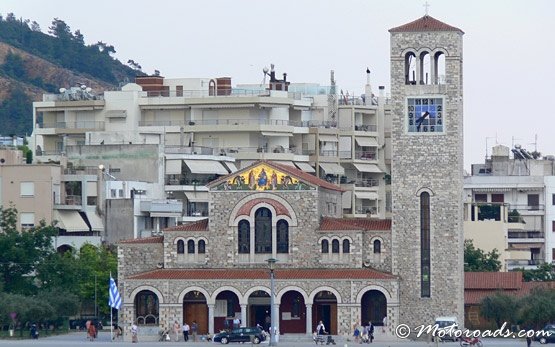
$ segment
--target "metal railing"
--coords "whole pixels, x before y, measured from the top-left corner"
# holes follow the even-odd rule
[[[356,179],[354,183],[356,187],[375,187],[379,186],[379,180],[375,179]]]
[[[218,177],[219,176],[212,176],[204,178],[196,178],[184,177],[180,175],[166,175],[165,185],[181,185],[200,186],[204,186]]]
[[[220,151],[216,148],[201,146],[192,146],[188,147],[175,145],[165,145],[165,153],[172,154],[180,154],[203,155],[225,155],[225,152]]]
[[[52,122],[38,123],[39,128],[49,128],[70,129],[85,129],[104,130],[105,122],[101,121],[79,121],[75,122]]]
[[[36,150],[35,153],[36,156],[58,156],[63,154],[64,152],[60,150],[45,151],[43,150]]]
[[[377,125],[355,125],[354,127],[355,131],[361,131],[376,132],[377,130]]]
[[[373,151],[355,151],[355,159],[366,160],[376,160],[378,159],[378,155],[377,152]]]
[[[367,207],[363,206],[361,207],[357,207],[355,210],[357,215],[358,214],[364,214],[377,215],[378,213],[378,208],[376,207]]]
[[[517,204],[509,204],[509,210],[511,210],[511,211],[516,209],[518,212],[518,210],[531,211],[538,211],[546,209],[544,204],[531,205]]]
[[[337,157],[338,155],[338,151],[336,150],[321,150],[320,152],[320,156],[333,157]]]
[[[60,202],[60,205],[66,205],[73,206],[77,206],[82,204],[82,196],[76,195],[66,195],[65,199]]]
[[[544,233],[539,231],[508,231],[508,238],[511,239],[543,239],[544,237]]]

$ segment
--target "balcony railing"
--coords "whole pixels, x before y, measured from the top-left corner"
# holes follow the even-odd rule
[[[377,125],[355,125],[355,131],[361,131],[376,132],[377,130]]]
[[[355,151],[355,159],[366,160],[377,160],[378,158],[377,152],[371,151]]]
[[[36,156],[58,156],[63,154],[64,152],[60,150],[45,151],[43,150],[36,150],[35,153]]]
[[[170,154],[180,154],[203,155],[218,155],[220,154],[225,155],[225,152],[221,153],[221,151],[216,148],[201,146],[193,146],[187,147],[183,146],[165,145],[165,153]]]
[[[320,156],[333,157],[337,157],[338,155],[338,151],[336,150],[321,150],[320,152]]]
[[[73,206],[77,206],[82,204],[82,196],[76,195],[66,195],[65,199],[61,201],[60,205],[66,205]]]
[[[64,169],[64,174],[67,175],[97,175],[99,171],[99,168],[95,166],[86,166],[82,167],[78,167],[68,168]]]
[[[518,211],[541,211],[545,209],[545,205],[543,204],[532,205],[514,204],[510,204],[509,206],[509,210],[511,210],[511,211],[516,209]]]
[[[379,186],[379,180],[375,179],[356,179],[354,183],[356,187],[375,187]]]
[[[181,185],[200,186],[204,186],[218,177],[219,176],[212,176],[204,178],[199,178],[181,177],[181,175],[166,175],[165,185]]]
[[[70,129],[85,129],[104,130],[104,121],[78,121],[76,122],[52,122],[38,123],[39,128],[43,128],[43,129],[47,128]]]
[[[356,210],[356,214],[364,214],[377,215],[378,213],[378,208],[376,207],[367,207],[363,206],[361,207],[357,207]]]
[[[511,239],[542,239],[544,238],[544,234],[543,232],[535,231],[509,231],[508,234],[508,238]]]
[[[507,261],[507,265],[513,267],[513,268],[521,266],[531,266],[529,265],[535,266],[543,264],[544,262],[543,260],[535,259],[525,260],[527,259],[510,259],[508,260]]]

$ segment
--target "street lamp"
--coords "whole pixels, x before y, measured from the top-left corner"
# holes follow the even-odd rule
[[[270,271],[270,302],[271,308],[270,313],[271,311],[270,332],[270,339],[269,346],[277,346],[276,336],[277,330],[275,324],[277,323],[277,319],[275,309],[275,295],[274,278],[274,274],[275,264],[277,261],[277,259],[271,258],[267,260]]]

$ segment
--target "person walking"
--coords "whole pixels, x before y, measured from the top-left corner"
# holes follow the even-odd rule
[[[88,334],[90,341],[94,341],[94,340],[96,337],[96,329],[95,324],[91,323],[88,328]]]
[[[374,327],[372,323],[370,322],[368,322],[368,326],[367,327],[368,331],[368,335],[369,343],[372,343],[374,338]]]
[[[131,327],[132,343],[138,343],[138,327],[134,322]]]
[[[319,323],[316,329],[317,333],[317,335],[321,336],[322,335],[326,334],[326,330],[324,325],[323,322],[324,321],[319,321]]]
[[[173,325],[173,329],[175,334],[175,341],[177,342],[179,341],[179,337],[181,328],[180,325],[177,320],[176,320]]]
[[[187,342],[189,338],[190,326],[185,322],[184,322],[182,327],[183,333],[184,341]]]
[[[197,321],[193,321],[191,325],[190,330],[192,334],[193,340],[193,342],[195,342],[197,341],[197,337],[198,325],[196,322]]]

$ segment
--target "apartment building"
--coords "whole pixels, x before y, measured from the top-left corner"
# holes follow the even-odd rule
[[[466,201],[464,229],[465,239],[472,239],[476,247],[489,251],[495,248],[499,251],[504,271],[520,268],[532,269],[545,262],[552,263],[555,259],[555,157],[551,156],[536,159],[528,152],[518,146],[512,149],[502,145],[493,146],[491,157],[486,159],[485,164],[472,164],[472,175],[465,178],[464,188]]]
[[[334,86],[321,86],[317,84],[291,84],[284,73],[283,79],[278,79],[273,68],[266,73],[270,77],[267,85],[232,85],[231,78],[195,78],[167,79],[160,76],[137,77],[136,83],[127,84],[119,90],[95,94],[88,88],[72,88],[57,94],[44,95],[43,101],[33,103],[34,131],[30,142],[35,151],[35,162],[61,162],[74,167],[104,167],[103,181],[124,181],[149,183],[149,189],[142,198],[171,205],[171,218],[166,212],[155,210],[162,204],[142,202],[141,215],[153,219],[135,223],[134,236],[143,235],[145,230],[154,230],[156,225],[169,226],[208,217],[208,182],[243,168],[258,160],[268,160],[298,168],[340,186],[348,192],[343,195],[343,212],[346,216],[384,218],[390,217],[389,182],[390,162],[388,114],[389,108],[385,95],[372,96],[369,74],[365,94],[358,98],[336,94]],[[130,196],[131,186],[127,185],[123,195]],[[180,208],[182,213],[176,217],[174,212]],[[106,200],[118,200],[106,194]]]
[[[96,212],[96,174],[86,179],[76,177],[76,172],[71,169],[64,169],[60,164],[26,164],[21,152],[15,148],[0,150],[0,206],[7,208],[13,206],[18,210],[18,229],[23,230],[37,226],[42,221],[49,224],[55,221],[60,230],[58,236],[53,239],[54,247],[62,251],[72,248],[79,248],[86,243],[101,245],[101,235],[104,230],[102,221]]]

